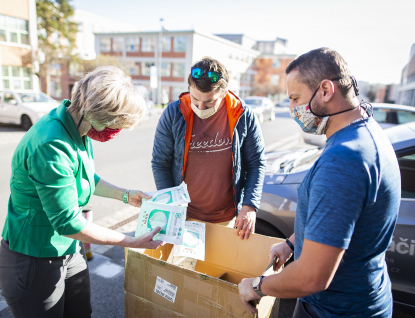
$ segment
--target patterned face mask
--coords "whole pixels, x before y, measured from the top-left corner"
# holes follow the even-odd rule
[[[296,121],[304,132],[318,135],[322,135],[326,133],[326,127],[329,116],[324,117],[320,117],[315,115],[311,112],[309,106],[309,102],[298,106],[290,110],[290,114],[292,118]]]

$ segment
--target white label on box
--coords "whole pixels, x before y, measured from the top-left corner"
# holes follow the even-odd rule
[[[175,302],[175,299],[177,291],[177,286],[174,285],[157,276],[157,279],[154,292],[168,300],[173,303]]]

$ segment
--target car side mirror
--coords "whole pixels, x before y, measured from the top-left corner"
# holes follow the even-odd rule
[[[17,101],[13,99],[14,100],[10,100],[9,103],[9,104],[16,105],[17,105]]]

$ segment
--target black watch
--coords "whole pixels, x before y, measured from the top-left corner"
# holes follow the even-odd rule
[[[256,276],[252,282],[252,286],[254,290],[260,297],[264,297],[265,296],[261,291],[261,286],[263,279],[266,276],[258,276],[257,278]]]

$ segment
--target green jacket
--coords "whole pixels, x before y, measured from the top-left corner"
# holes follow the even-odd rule
[[[2,234],[3,238],[8,241],[11,250],[35,257],[53,257],[71,254],[77,252],[78,241],[64,236],[79,233],[88,223],[82,215],[82,207],[86,205],[93,194],[99,178],[94,172],[94,165],[91,140],[87,137],[81,138],[75,124],[66,109],[71,104],[69,100],[64,100],[58,107],[43,117],[27,132],[18,145],[12,158],[12,173],[10,183],[11,194],[9,199],[7,216]]]

